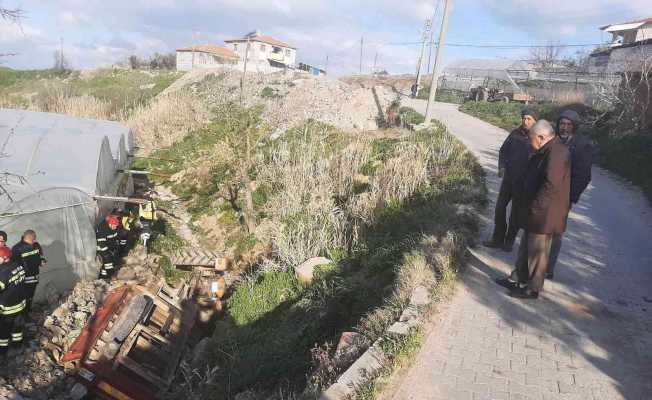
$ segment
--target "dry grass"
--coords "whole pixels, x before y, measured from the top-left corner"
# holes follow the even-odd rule
[[[136,107],[130,117],[125,122],[134,132],[137,144],[142,150],[144,154],[149,154],[152,150],[169,146],[181,139],[189,132],[199,128],[208,122],[210,118],[210,111],[203,101],[189,92],[185,91],[179,91],[160,96],[150,103]]]

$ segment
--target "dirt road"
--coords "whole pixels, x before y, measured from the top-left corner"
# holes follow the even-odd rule
[[[652,400],[652,209],[639,191],[602,169],[594,166],[592,183],[570,215],[569,224],[554,281],[546,281],[544,296],[537,301],[512,300],[492,279],[511,271],[516,251],[510,254],[483,248],[473,249],[474,257],[454,296],[434,321],[414,364],[386,397],[394,399],[637,399]],[[441,121],[475,153],[486,171],[490,200],[495,201],[499,183],[496,173],[497,151],[507,132],[460,112],[451,104],[436,104],[435,117]],[[484,237],[489,235],[494,204],[490,203],[483,217],[485,221]],[[404,101],[405,104],[425,113],[425,101]]]

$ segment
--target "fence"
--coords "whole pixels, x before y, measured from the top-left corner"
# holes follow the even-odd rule
[[[475,69],[467,69],[465,70],[445,71],[438,83],[438,88],[465,92],[469,92],[471,88],[481,86],[500,89],[509,92],[519,90],[510,82],[510,78],[516,83],[521,90],[535,97],[537,101],[560,103],[580,102],[596,107],[600,106],[602,94],[608,91],[612,91],[620,85],[621,75],[601,73],[603,74],[572,71],[544,71],[522,70],[495,71]]]

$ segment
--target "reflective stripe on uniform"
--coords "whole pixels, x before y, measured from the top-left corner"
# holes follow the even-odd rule
[[[106,238],[97,238],[97,241],[106,241]]]
[[[103,276],[107,276],[107,271],[103,269],[100,270],[100,275]]]
[[[5,285],[4,283],[0,281],[0,290],[4,290],[5,286]]]
[[[108,250],[108,247],[99,247],[98,245],[97,250],[98,251],[104,251]]]
[[[35,277],[26,277],[24,281],[25,285],[26,284],[38,283],[39,281],[39,277],[37,276]]]
[[[9,345],[9,339],[0,339],[0,347],[8,347]]]
[[[108,263],[110,264],[104,264],[104,269],[109,270],[109,269],[113,269],[114,268],[112,263]]]
[[[116,237],[118,233],[116,232],[112,234],[106,236],[107,239],[112,239]]]
[[[39,252],[39,250],[38,249],[34,249],[34,250],[27,252],[21,254],[21,257],[24,258],[28,257],[32,255],[38,254]]]
[[[12,341],[15,342],[22,341],[23,339],[23,333],[21,332],[19,333],[12,333],[11,338]]]
[[[26,305],[26,301],[24,299],[22,302],[16,305],[10,306],[6,306],[0,305],[0,315],[12,315],[17,313],[23,311]]]

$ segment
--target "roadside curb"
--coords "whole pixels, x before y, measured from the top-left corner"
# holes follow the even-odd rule
[[[337,381],[321,394],[319,400],[342,400],[352,398],[358,389],[376,377],[379,371],[383,369],[389,359],[382,349],[381,342],[385,336],[407,336],[423,322],[422,318],[431,305],[432,299],[427,288],[420,285],[413,289],[408,306],[403,311],[398,320],[389,327],[385,335],[379,339],[369,348],[339,377]]]

